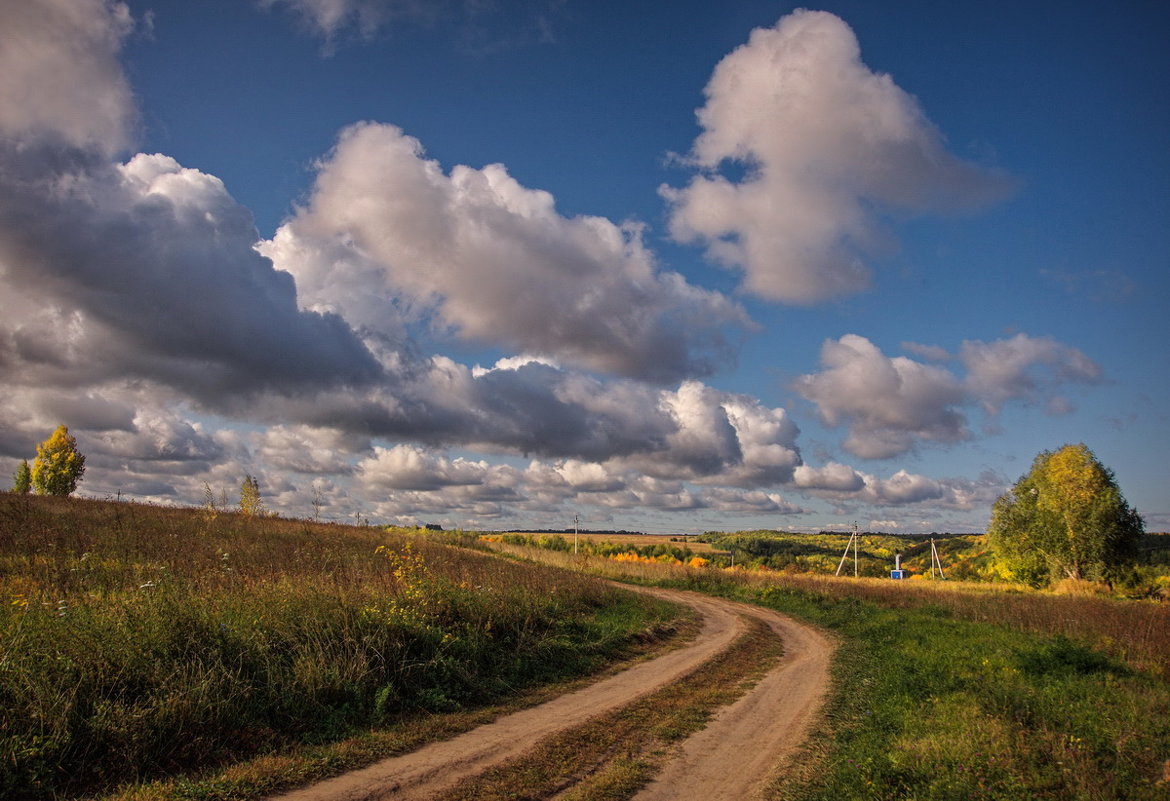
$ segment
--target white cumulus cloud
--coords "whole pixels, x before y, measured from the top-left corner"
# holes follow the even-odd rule
[[[822,421],[830,427],[848,424],[849,432],[844,446],[847,451],[863,458],[886,458],[911,450],[918,439],[940,442],[957,442],[970,436],[965,416],[959,409],[967,398],[961,380],[943,368],[919,363],[904,357],[887,357],[868,339],[852,334],[824,342],[821,354],[822,372],[800,377],[794,384],[798,392],[816,405]]]
[[[126,4],[107,0],[8,0],[1,5],[2,29],[0,36],[0,136],[24,143],[51,141],[79,148],[95,149],[109,156],[128,146],[137,115],[131,91],[118,58],[122,44],[134,24]]]
[[[379,331],[387,319],[398,329],[401,299],[428,305],[461,336],[605,372],[662,381],[709,373],[732,354],[726,335],[751,325],[743,309],[721,294],[691,286],[680,274],[659,269],[651,252],[643,245],[642,226],[590,216],[560,216],[550,193],[521,186],[499,163],[478,169],[458,165],[446,174],[436,161],[425,159],[421,143],[394,126],[366,123],[345,129],[332,153],[321,162],[312,198],[262,249],[280,267],[296,277],[303,307],[339,311],[355,329]]]
[[[706,88],[706,105],[697,112],[703,132],[695,141],[689,161],[703,170],[687,187],[660,189],[671,206],[671,232],[680,241],[705,243],[712,258],[744,272],[746,290],[768,299],[805,304],[866,289],[871,272],[863,260],[887,243],[881,212],[918,213],[978,206],[1003,195],[1009,187],[1005,179],[952,156],[914,98],[898,87],[888,75],[874,73],[861,62],[859,45],[850,26],[828,12],[799,10],[782,18],[774,27],[753,30],[748,42],[720,60]],[[743,165],[748,172],[735,182],[716,172],[726,161]]]
[[[958,357],[967,372],[965,382],[968,389],[990,414],[997,413],[1003,403],[1011,400],[1040,401],[1055,413],[1066,413],[1071,407],[1067,400],[1054,394],[1056,387],[1067,382],[1092,384],[1102,379],[1102,368],[1080,351],[1048,337],[1033,337],[1020,333],[1008,339],[993,342],[967,341],[962,344]]]
[[[848,432],[843,446],[850,454],[869,459],[889,458],[913,450],[920,442],[953,443],[971,438],[965,408],[976,405],[993,418],[1006,402],[1043,403],[1050,413],[1063,413],[1071,407],[1069,401],[1057,393],[1065,383],[1091,384],[1101,379],[1101,368],[1080,351],[1047,337],[1033,337],[1023,334],[994,342],[964,341],[956,360],[940,348],[915,345],[910,349],[935,361],[957,361],[967,372],[962,376],[943,366],[922,363],[906,357],[889,357],[865,337],[849,334],[822,344],[821,361],[824,370],[799,377],[792,386],[806,399],[815,404],[822,422],[829,427],[847,426]],[[804,474],[811,487],[817,480],[811,473]]]
[[[368,487],[398,490],[430,491],[448,487],[463,487],[485,485],[493,472],[511,474],[516,471],[506,466],[492,466],[483,461],[472,461],[460,458],[452,459],[414,445],[397,445],[390,448],[374,447],[373,454],[357,465],[357,479]]]

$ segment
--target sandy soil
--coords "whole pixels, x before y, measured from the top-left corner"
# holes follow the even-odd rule
[[[678,679],[729,646],[743,629],[742,614],[763,618],[785,639],[785,657],[752,691],[720,712],[708,728],[686,741],[663,773],[639,798],[654,799],[687,799],[748,798],[771,778],[778,764],[802,739],[827,685],[827,668],[831,646],[821,634],[767,610],[687,592],[642,588],[646,592],[695,607],[704,618],[700,632],[692,643],[544,704],[512,714],[461,735],[273,799],[277,801],[372,801],[376,799],[424,799],[490,766],[523,754],[542,738],[629,703]]]

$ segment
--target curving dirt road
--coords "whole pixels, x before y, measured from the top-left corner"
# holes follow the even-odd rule
[[[635,797],[635,801],[728,801],[757,798],[802,741],[826,692],[832,645],[824,635],[781,614],[751,605],[731,604],[744,614],[764,620],[784,641],[784,654],[779,663],[752,690],[719,712],[705,728],[682,743],[681,754],[669,762],[657,777]]]
[[[684,743],[680,753],[638,799],[744,799],[767,783],[780,760],[802,740],[827,685],[827,668],[831,647],[825,636],[769,610],[682,591],[629,587],[696,608],[704,621],[694,642],[591,685],[532,708],[517,712],[458,736],[274,798],[270,801],[358,801],[423,799],[493,765],[521,755],[546,736],[580,724],[601,713],[616,709],[684,676],[729,646],[743,630],[743,614],[766,620],[784,639],[785,654],[780,663],[740,700],[722,710],[708,727]]]

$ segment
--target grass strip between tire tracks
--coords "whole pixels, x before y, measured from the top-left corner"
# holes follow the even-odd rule
[[[716,710],[736,700],[764,676],[782,655],[782,640],[763,621],[748,617],[745,631],[728,649],[679,680],[623,708],[599,716],[581,726],[548,737],[527,755],[489,769],[436,796],[434,801],[492,801],[521,798],[556,798],[562,801],[617,801],[631,797],[654,776],[669,757],[670,747],[703,728]]]

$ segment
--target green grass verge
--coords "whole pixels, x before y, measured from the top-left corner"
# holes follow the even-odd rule
[[[940,609],[891,610],[857,599],[816,597],[804,592],[769,588],[733,595],[812,621],[843,636],[834,665],[834,689],[825,711],[824,726],[805,749],[803,774],[777,783],[773,797],[787,801],[883,799],[1166,799],[1170,794],[1163,771],[1170,756],[1170,686],[1061,636],[1039,636],[1000,626],[956,620]]]

